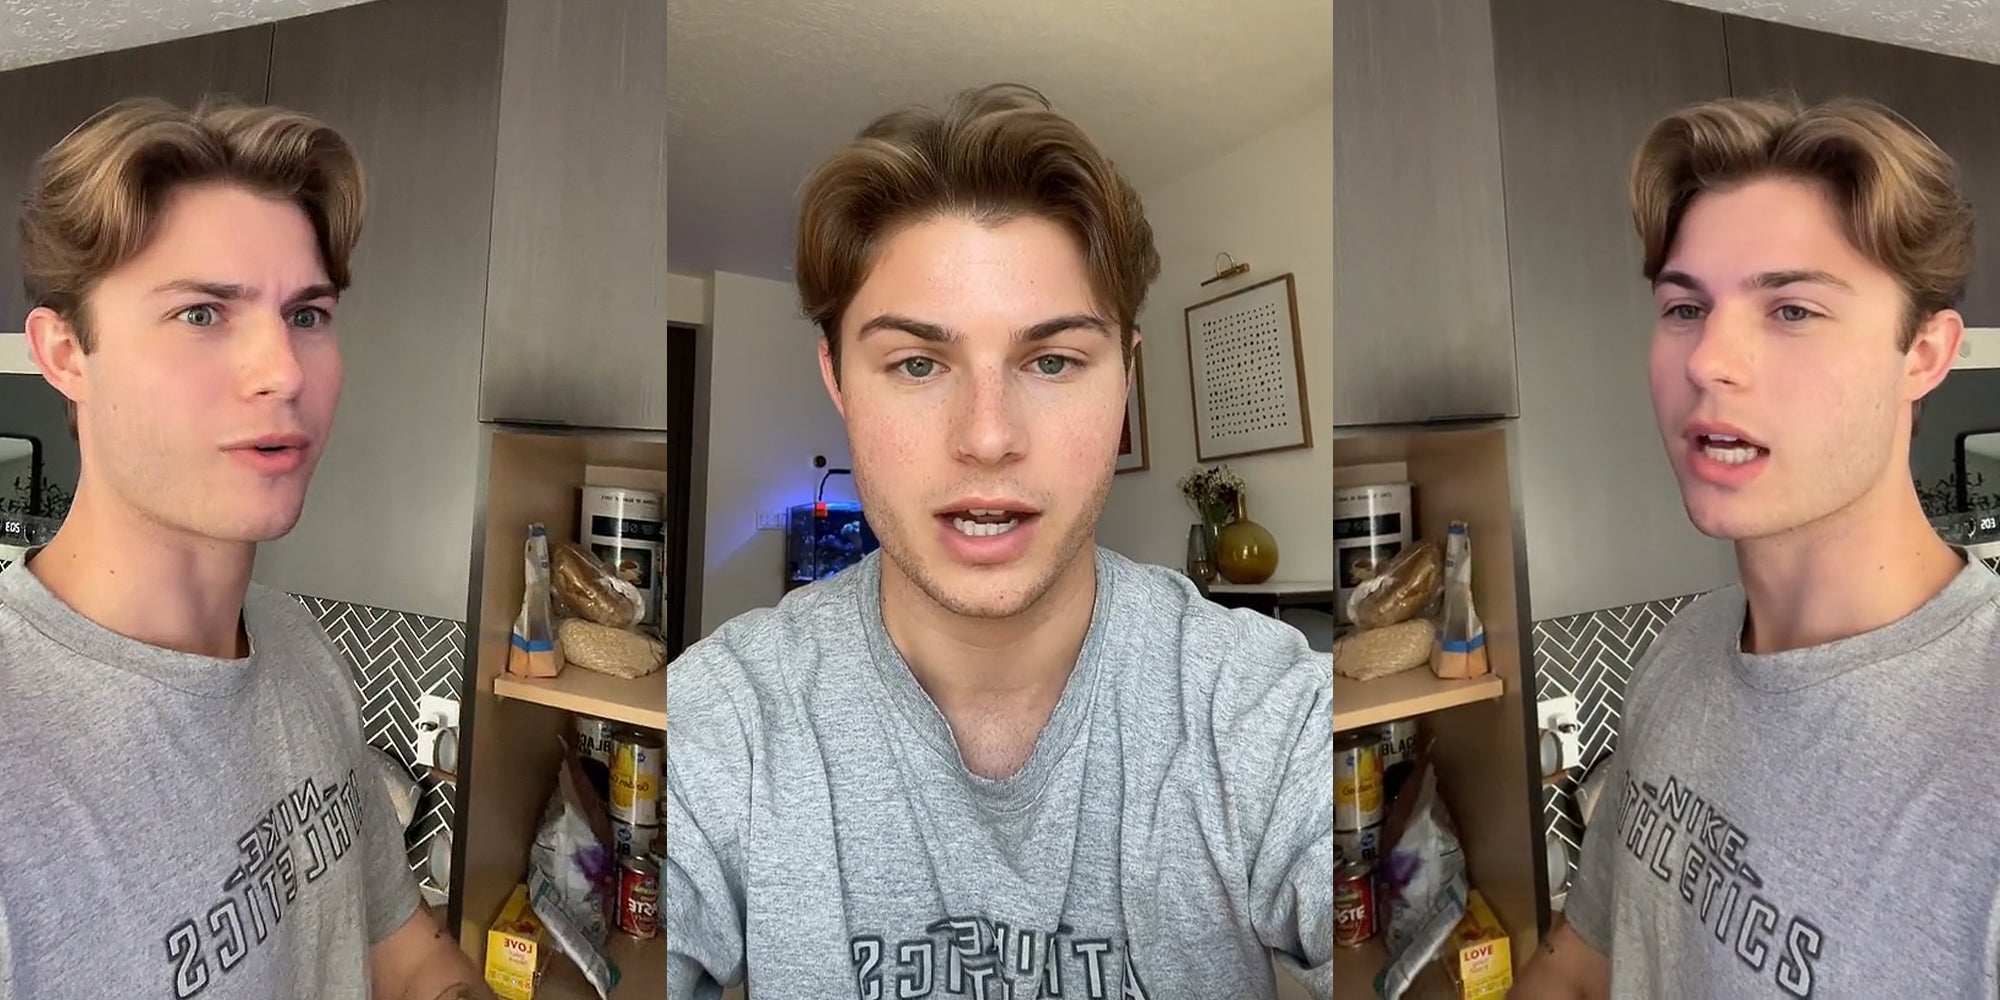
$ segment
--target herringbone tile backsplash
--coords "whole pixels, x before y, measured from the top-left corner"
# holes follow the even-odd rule
[[[1623,706],[1623,692],[1631,671],[1668,621],[1695,598],[1689,595],[1535,622],[1531,631],[1539,700],[1571,694],[1579,701],[1583,769],[1577,774],[1584,774],[1613,748]],[[1581,849],[1581,831],[1574,799],[1577,783],[1570,777],[1544,790],[1544,828],[1566,843],[1570,865],[1562,883],[1566,888]]]
[[[424,693],[456,698],[464,661],[466,629],[463,623],[300,595],[299,599],[323,625],[333,642],[347,658],[362,699],[362,729],[368,743],[391,754],[414,772],[413,747],[418,700]],[[433,884],[428,871],[428,853],[431,840],[452,827],[452,786],[423,775],[417,776],[422,790],[416,817],[406,834],[411,866],[426,883]]]

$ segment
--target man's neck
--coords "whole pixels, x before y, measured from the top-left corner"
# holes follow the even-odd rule
[[[1046,595],[1023,613],[1008,619],[976,619],[959,616],[939,606],[885,558],[882,563],[882,611],[888,635],[920,684],[950,720],[960,712],[1036,706],[1052,709],[1075,666],[1091,622],[1097,587],[1095,558],[1087,547],[1061,574]]]
[[[1779,537],[1738,542],[1735,549],[1748,607],[1742,648],[1751,653],[1771,653],[1825,644],[1884,627],[1916,611],[1945,588],[1965,564],[1929,524],[1912,489],[1903,483],[1888,484],[1843,511]]]
[[[100,502],[87,482],[80,484],[72,506],[55,538],[37,553],[27,567],[52,594],[80,614],[112,632],[161,648],[223,659],[242,657],[248,650],[240,619],[254,559],[255,545],[197,538],[166,528],[116,504]]]

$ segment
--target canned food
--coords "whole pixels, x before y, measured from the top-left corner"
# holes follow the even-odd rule
[[[1414,768],[1418,749],[1418,727],[1415,719],[1401,719],[1378,726],[1380,764],[1383,774],[1384,799],[1393,802],[1400,787]]]
[[[1379,737],[1373,730],[1341,732],[1335,739],[1334,830],[1339,831],[1356,831],[1380,824],[1383,818],[1383,787]]]
[[[1380,860],[1382,826],[1380,824],[1353,831],[1335,831],[1334,836],[1335,855],[1337,860],[1374,863]]]
[[[611,823],[613,855],[619,859],[650,856],[659,844],[660,826],[642,826],[629,823],[613,818]]]
[[[1400,719],[1377,726],[1381,765],[1385,771],[1398,764],[1410,761],[1414,758],[1418,743],[1418,727],[1415,719]]]
[[[1375,885],[1373,864],[1358,862],[1349,862],[1339,866],[1335,872],[1334,889],[1335,943],[1337,947],[1358,947],[1373,938],[1378,931]]]
[[[622,729],[614,738],[610,780],[609,810],[611,817],[636,826],[656,826],[659,821],[659,791],[661,780],[662,741],[656,734]]]
[[[650,939],[656,936],[658,927],[659,867],[648,858],[634,857],[621,860],[618,897],[617,922],[619,930],[626,935],[639,939]]]
[[[610,721],[585,715],[577,715],[574,720],[575,743],[581,768],[602,801],[608,801],[610,767],[614,742],[620,727]]]

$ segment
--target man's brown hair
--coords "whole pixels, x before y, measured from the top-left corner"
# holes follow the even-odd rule
[[[1654,126],[1636,153],[1630,173],[1630,200],[1644,255],[1643,274],[1656,281],[1671,252],[1684,214],[1696,196],[1772,176],[1816,183],[1832,201],[1847,238],[1860,253],[1895,277],[1909,301],[1897,348],[1907,351],[1920,325],[1933,314],[1956,306],[1963,297],[1973,259],[1973,212],[1960,190],[1954,161],[1914,125],[1879,103],[1850,97],[1807,107],[1792,97],[1732,98],[1695,104],[1668,115]]]
[[[88,293],[105,275],[139,254],[149,244],[169,195],[185,185],[226,182],[300,206],[314,228],[323,265],[336,289],[345,291],[351,280],[350,260],[360,232],[364,206],[363,176],[356,154],[336,130],[309,115],[281,108],[208,102],[188,110],[151,97],[115,103],[84,122],[38,159],[19,221],[20,254],[29,306],[51,309],[71,324],[85,352],[93,347],[86,306]]]
[[[1001,84],[961,92],[944,112],[919,106],[880,116],[814,172],[804,185],[797,234],[795,274],[804,312],[821,329],[838,373],[840,322],[884,242],[904,225],[948,214],[963,214],[991,227],[1021,216],[1041,216],[1064,226],[1077,239],[1087,262],[1091,291],[1119,326],[1127,363],[1143,300],[1161,265],[1139,196],[1083,131],[1031,87]]]

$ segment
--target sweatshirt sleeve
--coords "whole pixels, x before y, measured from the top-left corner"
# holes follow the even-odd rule
[[[1617,801],[1626,784],[1624,761],[1615,754],[1601,765],[1611,769],[1605,776],[1604,792],[1585,831],[1576,870],[1567,893],[1563,909],[1564,919],[1587,945],[1605,955],[1611,954],[1615,899],[1613,859],[1618,847]]]
[[[367,846],[364,853],[367,934],[370,944],[379,943],[401,928],[418,910],[421,900],[415,876],[410,867],[404,829],[397,822],[398,818],[385,780],[377,768],[366,766],[357,771],[352,779],[356,783],[361,841]]]
[[[668,1000],[717,1000],[725,986],[741,985],[746,975],[744,932],[744,835],[748,821],[751,758],[749,733],[728,688],[728,679],[741,673],[713,653],[669,667],[669,721],[666,740],[665,817],[667,847],[662,888],[666,927]]]
[[[1333,910],[1332,761],[1331,657],[1308,649],[1302,635],[1277,644],[1268,682],[1254,699],[1242,703],[1234,734],[1219,743],[1240,748],[1224,777],[1239,791],[1255,790],[1267,808],[1238,816],[1249,863],[1249,896],[1253,925],[1280,969],[1298,980],[1318,1000],[1329,1000],[1332,994]],[[1261,673],[1253,666],[1245,674]]]

